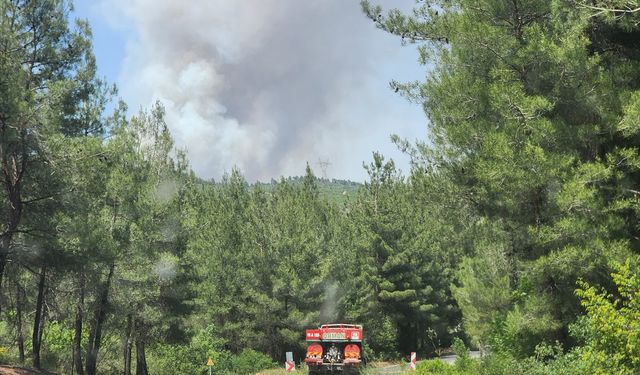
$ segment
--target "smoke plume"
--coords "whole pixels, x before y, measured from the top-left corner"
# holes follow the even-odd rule
[[[119,83],[123,97],[137,109],[159,100],[166,106],[168,123],[179,147],[186,148],[192,167],[201,177],[218,179],[225,172],[237,165],[250,180],[265,180],[283,175],[301,175],[307,161],[320,174],[316,163],[321,159],[330,161],[329,177],[363,179],[362,162],[371,158],[371,151],[390,149],[389,134],[395,133],[412,138],[418,137],[424,129],[421,111],[391,94],[386,82],[393,78],[403,79],[402,64],[417,68],[415,50],[402,48],[398,40],[385,35],[360,13],[358,1],[328,0],[324,1],[274,0],[247,1],[197,0],[186,2],[170,0],[102,0],[102,9],[119,9],[112,18],[132,28],[135,36],[129,39]]]

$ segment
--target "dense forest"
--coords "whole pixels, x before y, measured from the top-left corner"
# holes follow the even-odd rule
[[[411,169],[406,176],[378,152],[364,166],[369,176],[365,184],[319,180],[308,165],[305,176],[249,185],[239,170],[230,171],[221,181],[206,182],[195,176],[183,151],[175,148],[161,103],[131,116],[113,87],[97,76],[89,24],[71,17],[72,4],[66,0],[0,0],[0,363],[22,363],[68,374],[205,374],[207,357],[215,360],[214,372],[244,374],[282,362],[286,351],[304,355],[304,329],[335,320],[364,324],[368,358],[395,359],[416,350],[422,357],[436,355],[452,345],[479,348],[485,355],[481,361],[465,359],[455,366],[423,365],[422,373],[473,374],[636,374],[640,369],[640,280],[638,257],[640,249],[640,2],[628,0],[430,0],[417,2],[412,15],[362,2],[363,15],[380,29],[417,48],[425,73],[424,82],[390,82],[391,89],[424,108],[429,138],[415,144],[393,136],[393,142],[411,158]]]

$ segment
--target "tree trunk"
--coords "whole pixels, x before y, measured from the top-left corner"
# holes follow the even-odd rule
[[[42,266],[40,276],[38,287],[38,294],[37,298],[32,339],[32,364],[34,368],[39,369],[41,368],[40,359],[40,352],[44,322],[44,299],[46,275],[46,266]]]
[[[140,340],[141,339],[136,339],[136,375],[148,375],[148,372],[146,360],[145,351],[144,341]]]
[[[84,314],[85,283],[85,277],[84,273],[80,273],[80,283],[79,294],[76,306],[76,311],[74,328],[73,353],[73,366],[78,375],[84,375],[81,347],[82,335],[82,330]]]
[[[16,170],[12,173],[6,173],[12,168],[4,168],[3,178],[5,194],[8,199],[8,204],[6,207],[7,213],[5,225],[6,229],[0,238],[0,291],[2,290],[3,277],[4,275],[12,242],[13,236],[19,226],[22,214],[23,204],[21,197],[21,186],[22,170]],[[20,163],[17,159],[16,155],[6,155],[4,148],[0,148],[0,153],[5,164],[4,167],[8,167],[6,164],[11,162],[13,166],[20,165],[24,166],[24,163]],[[6,125],[3,125],[0,129],[0,137],[5,138]],[[3,306],[2,295],[0,292],[0,312]]]
[[[106,313],[106,309],[108,302],[108,295],[112,278],[114,272],[115,264],[111,264],[107,279],[102,289],[99,300],[97,302],[94,312],[94,316],[91,322],[91,326],[89,334],[89,341],[87,346],[86,363],[86,371],[87,375],[96,375],[97,359],[98,354],[101,343],[101,332]]]
[[[0,291],[2,291],[3,279],[4,274],[7,262],[10,249],[11,240],[12,236],[8,230],[4,235],[1,236],[0,241]],[[2,294],[0,292],[0,314],[3,306]]]
[[[10,237],[6,234],[1,237],[0,243],[0,312],[1,314],[3,304],[2,297],[2,286],[4,271],[7,262],[7,258],[9,253],[9,245],[11,241]]]
[[[22,315],[24,299],[24,292],[20,286],[19,282],[16,282],[16,319],[17,339],[19,354],[19,361],[21,364],[25,362],[24,341],[24,337],[22,323]]]
[[[124,375],[131,375],[131,359],[133,339],[133,333],[134,329],[133,318],[130,313],[127,317],[127,324],[125,336],[124,351]]]

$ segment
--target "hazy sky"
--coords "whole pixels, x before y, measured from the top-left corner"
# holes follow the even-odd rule
[[[326,170],[327,177],[362,181],[367,177],[361,163],[370,161],[372,151],[379,151],[395,160],[404,171],[408,169],[407,158],[395,149],[389,140],[391,133],[413,140],[426,138],[426,119],[419,106],[409,103],[389,89],[388,80],[421,80],[425,70],[417,64],[417,53],[412,46],[402,47],[399,40],[380,31],[362,14],[357,0],[252,0],[240,1],[218,0],[76,0],[76,11],[80,17],[89,19],[94,31],[94,43],[100,74],[118,85],[122,97],[135,112],[159,99],[167,109],[167,121],[178,146],[186,149],[192,166],[200,177],[218,179],[235,166],[241,169],[250,182],[292,175],[302,175],[308,161],[318,176],[324,175],[318,163],[321,159],[331,163]],[[414,1],[379,1],[384,6],[410,8]]]

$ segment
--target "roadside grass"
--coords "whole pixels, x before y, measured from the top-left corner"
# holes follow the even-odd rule
[[[362,375],[375,375],[379,374],[379,369],[396,364],[389,362],[381,362],[379,363],[373,363],[366,367],[364,367],[360,373]],[[275,368],[273,369],[264,370],[262,371],[255,374],[257,375],[288,375],[292,373],[286,372],[284,368]],[[308,374],[308,371],[306,367],[301,368],[296,368],[294,374],[303,375]]]
[[[260,372],[256,373],[256,375],[283,375],[288,373],[283,369],[271,369],[269,370],[264,370]]]
[[[402,372],[395,374],[410,375],[466,375],[469,373],[457,371],[456,366],[452,364],[447,364],[439,360],[435,359],[419,362],[418,371],[409,370],[407,362],[374,362],[365,367],[361,370],[360,375],[376,375],[380,374],[380,369],[391,366],[400,365]],[[287,375],[292,373],[286,372],[284,368],[275,368],[258,372],[256,375]],[[303,375],[308,374],[306,367],[302,368],[296,368],[294,374]]]

